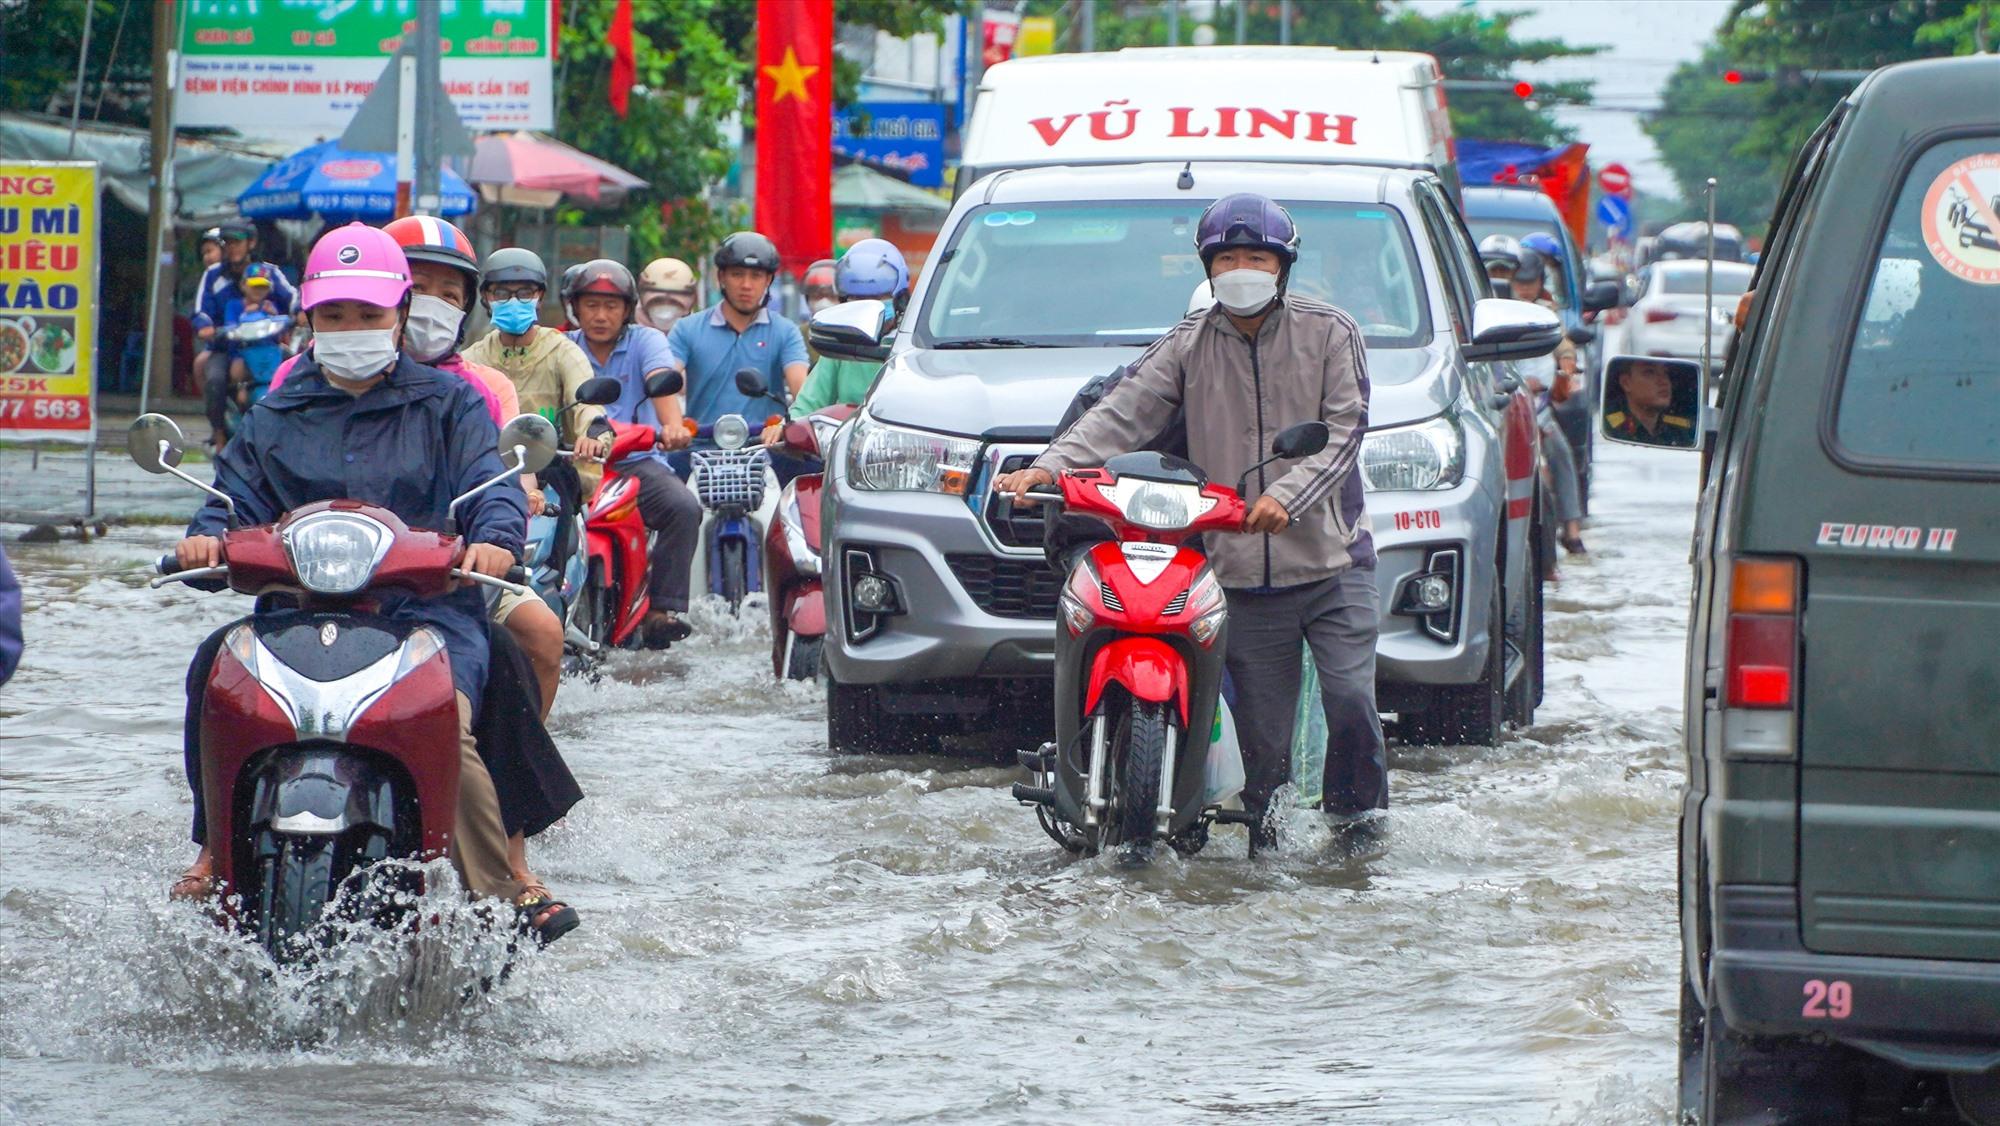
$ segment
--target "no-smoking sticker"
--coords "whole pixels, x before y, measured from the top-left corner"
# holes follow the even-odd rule
[[[1931,184],[1923,203],[1922,226],[1925,245],[1936,262],[1953,275],[1975,284],[2000,285],[2000,152],[1969,156],[1950,165]]]

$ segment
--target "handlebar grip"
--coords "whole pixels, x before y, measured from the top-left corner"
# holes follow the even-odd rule
[[[161,575],[173,574],[180,570],[177,555],[173,553],[168,553],[159,557],[156,563],[156,570]]]
[[[526,567],[520,564],[510,567],[503,577],[508,582],[525,585],[529,580],[529,574]]]
[[[586,436],[596,439],[603,439],[612,437],[615,432],[611,424],[600,415],[590,423],[586,430]]]

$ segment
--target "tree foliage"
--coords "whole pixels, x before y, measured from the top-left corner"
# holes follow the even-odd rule
[[[1595,53],[1599,48],[1573,46],[1555,39],[1517,39],[1512,27],[1528,13],[1458,10],[1430,15],[1376,0],[1298,0],[1292,6],[1292,45],[1424,52],[1436,56],[1446,79],[1503,82],[1507,89],[1452,91],[1448,106],[1457,136],[1548,145],[1573,139],[1573,132],[1557,122],[1550,108],[1555,103],[1586,103],[1591,99],[1589,82],[1536,83],[1536,99],[1525,101],[1512,92],[1519,64]],[[1094,47],[1099,51],[1168,44],[1167,6],[1154,0],[1099,0],[1094,10]],[[1236,2],[1245,3],[1245,43],[1278,44],[1281,6],[1273,0],[1232,0],[1216,4],[1213,24],[1219,43],[1235,43]],[[1055,16],[1059,50],[1082,51],[1079,5],[1092,0],[1030,0],[1029,13]],[[1180,43],[1191,44],[1195,26],[1185,9],[1180,22]]]
[[[70,112],[87,4],[95,4],[83,87],[82,120],[142,126],[149,124],[151,95],[152,11],[149,0],[0,0],[0,109],[66,115]]]
[[[1980,4],[1954,0],[1739,0],[1699,61],[1678,67],[1663,90],[1661,107],[1644,124],[1691,207],[1702,201],[1704,180],[1717,178],[1717,217],[1755,232],[1765,225],[1790,161],[1809,135],[1856,84],[1855,78],[1827,76],[1824,71],[1869,69],[1908,59],[1970,53],[1980,24]],[[1732,69],[1744,78],[1734,85],[1723,78]],[[1985,6],[2000,15],[2000,3]]]

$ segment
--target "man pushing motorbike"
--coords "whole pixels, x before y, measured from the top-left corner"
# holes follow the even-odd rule
[[[320,500],[351,499],[381,505],[414,527],[444,529],[451,499],[502,473],[497,431],[486,403],[469,382],[418,362],[402,351],[411,323],[412,270],[403,249],[392,235],[357,223],[331,231],[314,247],[307,264],[301,298],[316,334],[311,350],[292,369],[289,380],[246,413],[240,432],[216,460],[216,488],[233,499],[239,518],[252,524],[273,522],[291,509]],[[576,926],[576,913],[518,870],[511,860],[499,797],[473,736],[475,701],[481,701],[490,663],[485,603],[476,587],[462,587],[438,598],[386,597],[379,610],[387,618],[424,622],[443,637],[457,694],[460,772],[451,856],[473,894],[511,899],[545,942]],[[513,566],[525,533],[525,499],[519,487],[508,484],[478,492],[462,513],[465,570],[499,578]],[[175,553],[183,570],[220,564],[227,509],[213,498],[198,512]],[[203,853],[175,886],[176,897],[201,897],[216,891],[197,784],[195,834]],[[215,651],[205,644],[190,678],[191,697]],[[190,780],[200,776],[196,734],[188,740]]]
[[[995,485],[1025,506],[1029,489],[1051,484],[1062,470],[1095,466],[1160,434],[1178,407],[1186,410],[1190,458],[1217,480],[1233,480],[1262,459],[1273,435],[1285,426],[1317,418],[1327,423],[1332,438],[1323,452],[1300,460],[1284,473],[1261,468],[1251,473],[1243,496],[1251,505],[1242,536],[1213,537],[1208,557],[1226,592],[1230,619],[1226,665],[1237,695],[1234,713],[1246,767],[1245,808],[1260,819],[1251,834],[1253,850],[1275,842],[1275,825],[1266,815],[1274,792],[1287,780],[1301,671],[1301,641],[1311,645],[1329,731],[1322,804],[1328,812],[1353,813],[1388,806],[1386,754],[1374,697],[1375,643],[1379,625],[1373,549],[1356,465],[1367,420],[1369,385],[1361,332],[1350,316],[1331,306],[1286,291],[1286,280],[1299,252],[1297,229],[1285,209],[1267,197],[1245,192],[1215,201],[1201,217],[1196,242],[1218,304],[1179,323],[1132,365],[1126,377],[1028,468],[1002,476]]]

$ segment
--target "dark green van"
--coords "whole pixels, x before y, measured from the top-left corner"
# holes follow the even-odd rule
[[[1685,729],[1689,769],[1681,820],[1683,1121],[1841,1123],[1905,1107],[2000,1124],[2000,433],[2000,58],[1987,56],[1896,65],[1873,73],[1822,125],[1800,153],[1777,205],[1748,315],[1714,409],[1717,432],[1696,524]]]

